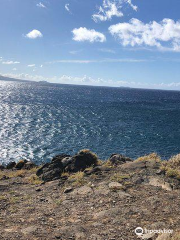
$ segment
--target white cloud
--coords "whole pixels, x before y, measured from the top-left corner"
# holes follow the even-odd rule
[[[135,12],[136,10],[137,12],[138,8],[136,5],[132,4],[132,0],[126,0],[126,1]]]
[[[41,2],[40,2],[35,6],[42,8],[46,8],[46,6]]]
[[[110,53],[115,54],[116,52],[115,51],[111,49],[102,48],[97,50],[101,51],[99,52]]]
[[[35,29],[33,30],[27,34],[26,35],[27,38],[34,39],[43,37],[42,33],[38,30]]]
[[[68,52],[73,55],[74,55],[79,53],[83,51],[82,49],[78,50],[74,50]]]
[[[11,65],[15,64],[19,64],[21,62],[15,61],[3,61],[2,64]]]
[[[11,70],[16,71],[17,71],[17,68],[14,68]]]
[[[88,29],[84,27],[85,28],[81,27],[79,29],[75,28],[72,32],[74,36],[73,35],[73,40],[78,41],[88,41],[92,43],[95,42],[105,42],[106,40],[106,39],[105,35],[101,33],[96,31],[93,29]]]
[[[65,3],[65,9],[70,13],[71,13],[68,2],[66,5]]]
[[[113,16],[120,17],[124,16],[122,9],[125,4],[128,4],[133,10],[137,11],[138,7],[135,5],[133,5],[131,0],[103,0],[102,6],[99,7],[98,12],[92,15],[92,19],[96,22],[103,21],[111,20]]]
[[[131,81],[123,80],[117,80],[117,81],[110,79],[104,80],[106,79],[98,78],[93,78],[85,75],[80,77],[74,76],[62,75],[64,76],[56,76],[48,78],[45,77],[40,75],[31,75],[23,73],[19,74],[15,74],[10,73],[8,74],[4,74],[0,73],[0,75],[13,78],[25,80],[40,81],[47,81],[57,83],[69,84],[86,85],[100,86],[104,86],[121,87],[119,86],[127,87],[140,88],[161,89],[170,89],[175,90],[180,89],[180,82],[174,82],[166,83],[162,82],[153,84],[149,83]]]
[[[121,23],[114,25],[110,26],[109,29],[110,33],[118,39],[119,39],[122,45],[125,46],[132,46],[130,47],[139,46],[146,46],[155,47],[163,51],[171,51],[180,52],[180,21],[175,22],[174,20],[170,19],[164,19],[160,22],[159,23],[155,21],[146,24],[137,19],[132,18],[129,23]]]
[[[35,67],[35,64],[29,64],[28,67]]]
[[[44,65],[40,65],[40,68],[44,67],[42,66]]]
[[[73,64],[71,63],[77,64],[81,64],[98,63],[120,63],[125,62],[132,63],[149,62],[155,61],[151,59],[150,60],[148,59],[133,59],[125,58],[119,59],[105,58],[107,59],[93,60],[78,60],[80,59],[72,60],[57,60],[45,63],[48,64],[62,63],[66,63],[69,64],[67,63]]]

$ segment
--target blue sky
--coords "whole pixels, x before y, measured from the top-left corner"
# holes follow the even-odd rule
[[[85,0],[4,0],[0,0],[1,5],[0,12],[0,74],[12,77],[36,80],[47,80],[51,82],[94,85],[139,87],[148,88],[180,89],[180,0],[174,0]]]

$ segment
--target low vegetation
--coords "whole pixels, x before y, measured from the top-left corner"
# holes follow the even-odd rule
[[[33,185],[38,185],[42,183],[42,182],[39,177],[35,174],[30,175],[27,179],[27,182]]]
[[[168,178],[169,177],[175,178],[179,180],[180,180],[180,154],[179,154],[177,155],[176,155],[172,157],[167,161],[162,162],[161,170],[163,170]]]
[[[130,175],[125,174],[127,175],[122,175],[117,173],[115,174],[111,177],[111,181],[120,182],[120,183],[124,181],[125,180],[129,179],[130,177]]]
[[[151,153],[151,154],[140,157],[135,160],[136,161],[150,161],[161,162],[161,160],[160,156],[156,153]]]
[[[71,184],[74,186],[81,186],[85,184],[86,182],[84,176],[84,172],[78,172],[74,174],[70,176],[69,175],[68,181],[73,183]]]

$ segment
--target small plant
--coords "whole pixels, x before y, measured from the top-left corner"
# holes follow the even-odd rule
[[[61,175],[61,177],[69,177],[70,175],[70,173],[68,172],[63,172]]]
[[[111,177],[111,181],[120,182],[124,182],[122,181],[126,180],[130,178],[130,175],[121,175],[117,173],[115,174]]]
[[[35,174],[33,174],[27,179],[28,183],[29,183],[33,185],[38,185],[42,183],[42,182],[39,177]]]
[[[99,166],[103,165],[103,162],[105,161],[98,159],[97,164]]]
[[[110,160],[109,160],[105,161],[106,162],[102,165],[108,168],[113,168],[113,165]]]
[[[14,204],[18,202],[20,200],[19,197],[13,196],[9,198],[9,202],[12,204]]]
[[[179,180],[180,180],[180,171],[176,169],[168,168],[166,168],[165,173],[167,177],[170,177],[175,178]]]
[[[8,198],[6,196],[2,195],[0,197],[0,201],[6,200]]]
[[[62,200],[60,199],[56,199],[55,198],[54,203],[59,206],[60,205],[62,204]]]
[[[74,174],[69,177],[68,180],[73,182],[72,185],[75,186],[81,186],[85,184],[86,182],[84,178],[84,173],[82,172],[78,172]]]

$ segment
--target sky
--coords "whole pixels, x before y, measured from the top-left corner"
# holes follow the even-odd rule
[[[180,89],[180,0],[174,0],[61,0],[0,0],[0,74],[6,76],[22,79],[38,81],[46,80],[50,82],[59,83],[106,86],[122,86],[142,88],[173,89]]]

